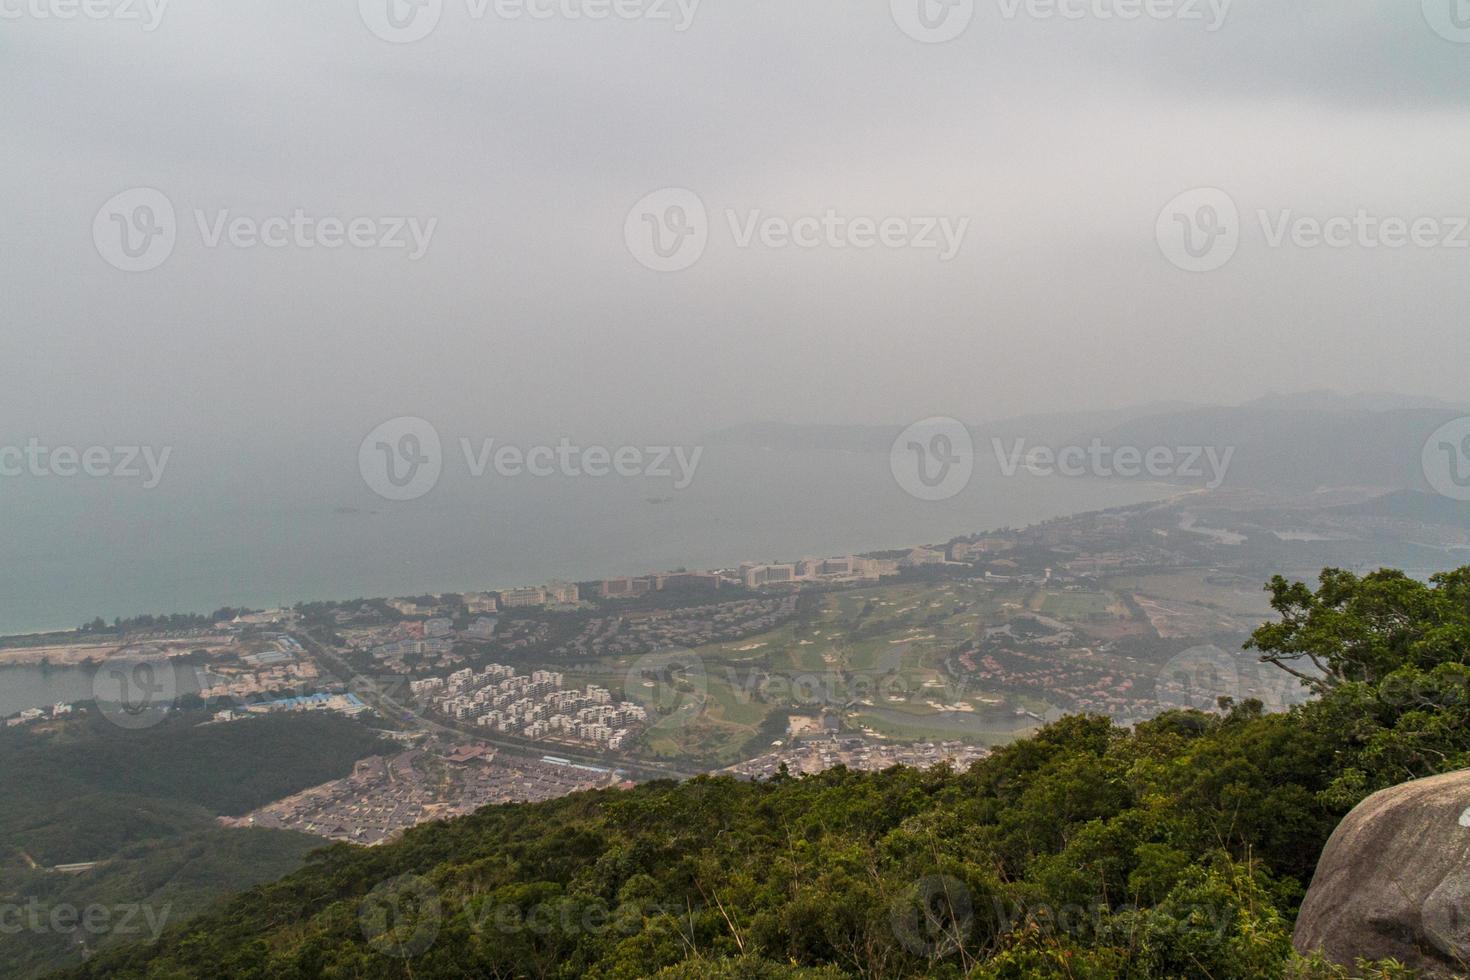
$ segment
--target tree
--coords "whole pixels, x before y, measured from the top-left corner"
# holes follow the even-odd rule
[[[1245,647],[1261,651],[1261,660],[1292,674],[1320,695],[1351,681],[1377,684],[1393,672],[1408,665],[1426,671],[1447,663],[1465,664],[1470,656],[1470,571],[1469,567],[1435,575],[1427,585],[1396,570],[1381,570],[1362,577],[1340,569],[1325,569],[1315,593],[1303,582],[1291,583],[1277,575],[1267,588],[1282,622],[1264,625],[1255,631]]]

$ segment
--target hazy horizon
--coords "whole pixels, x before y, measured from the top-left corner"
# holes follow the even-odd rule
[[[1247,405],[1412,406],[1423,418],[1375,428],[1364,484],[1417,487],[1424,440],[1464,403],[1470,243],[1470,121],[1464,110],[1470,38],[1446,4],[1162,0],[1135,9],[1125,0],[893,0],[868,6],[644,0],[364,0],[311,8],[271,0],[254,5],[28,1],[0,6],[4,190],[0,540],[33,595],[66,591],[79,573],[192,585],[252,565],[290,598],[311,537],[354,567],[410,562],[430,572],[458,548],[532,554],[514,535],[537,526],[554,552],[612,521],[609,509],[687,486],[722,429],[766,423],[903,428],[1059,416],[1031,442],[1102,432],[1144,411]],[[976,502],[950,526],[931,500],[954,493],[900,473],[915,449],[944,476],[956,433],[924,430],[849,477],[873,502],[845,543],[819,512],[808,521],[832,546],[960,533],[1026,515]],[[1146,438],[1211,446],[1263,480],[1342,482],[1343,466],[1303,459],[1295,474],[1279,465],[1303,448],[1259,442],[1259,424],[1210,429],[1177,421]],[[760,513],[789,518],[779,466],[714,460],[699,472],[705,494],[739,498],[752,545]],[[524,457],[566,446],[560,474],[606,471],[621,451],[638,478],[591,484],[547,517],[540,483],[494,483]],[[391,550],[337,514],[381,510],[403,526],[439,521]],[[648,560],[735,550],[706,518]],[[1354,461],[1352,426],[1328,430],[1314,452]],[[124,479],[56,479],[95,467]],[[830,472],[804,484],[840,494]]]
[[[10,18],[3,49],[5,208],[4,434],[10,440],[174,442],[200,436],[251,443],[368,430],[404,414],[515,432],[699,432],[770,417],[796,422],[886,424],[942,415],[975,420],[1173,400],[1236,404],[1278,389],[1397,390],[1457,399],[1469,344],[1457,315],[1470,298],[1460,247],[1300,247],[1267,240],[1279,216],[1415,218],[1470,215],[1470,122],[1462,110],[1470,49],[1439,34],[1418,3],[1231,3],[1214,31],[1208,3],[1202,21],[1043,17],[1008,3],[978,3],[964,33],[942,45],[914,39],[888,5],[699,4],[682,32],[679,5],[645,2],[641,19],[506,19],[451,1],[428,37],[399,45],[374,35],[375,5],[165,4],[157,23]],[[406,229],[404,249],[207,245],[228,220],[292,216],[415,220],[434,229],[420,258]],[[967,222],[957,255],[924,248],[766,247],[750,221],[824,216],[852,219]],[[1186,272],[1164,256],[1155,226],[1171,198],[1195,188],[1221,188],[1240,209],[1239,251],[1216,271]],[[690,269],[656,273],[629,252],[624,227],[639,200],[667,188],[689,188],[708,209],[708,248]],[[176,210],[177,245],[157,269],[124,273],[104,259],[92,233],[112,197],[135,188],[157,188]]]

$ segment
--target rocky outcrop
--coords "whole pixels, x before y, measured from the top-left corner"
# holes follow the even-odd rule
[[[1297,923],[1293,944],[1304,954],[1319,949],[1334,962],[1350,965],[1358,958],[1374,959],[1393,958],[1420,971],[1423,977],[1461,977],[1470,975],[1470,769],[1400,785],[1373,795],[1353,810],[1333,833],[1323,853]]]

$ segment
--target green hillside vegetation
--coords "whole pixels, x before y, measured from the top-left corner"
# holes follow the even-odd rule
[[[172,715],[155,727],[136,731],[120,729],[94,713],[38,736],[18,729],[0,734],[0,819],[0,867],[103,860],[129,844],[212,827],[215,815],[237,815],[305,788],[348,774],[356,760],[384,750],[382,741],[362,724],[327,715],[274,715],[225,724],[201,725],[209,716],[200,710]]]
[[[784,977],[1258,977],[1343,975],[1290,952],[1291,923],[1326,838],[1342,816],[1368,793],[1406,780],[1470,765],[1470,576],[1470,567],[1423,584],[1391,570],[1361,578],[1328,570],[1316,590],[1277,579],[1270,587],[1279,621],[1259,629],[1252,642],[1260,654],[1303,676],[1321,696],[1287,714],[1266,715],[1257,702],[1222,703],[1220,713],[1173,712],[1128,730],[1096,717],[1069,717],[961,772],[896,769],[872,775],[844,771],[752,783],[716,777],[578,795],[542,804],[491,807],[457,821],[419,827],[393,845],[370,849],[340,845],[315,853],[309,867],[169,931],[159,943],[104,951],[75,974],[90,977],[418,978],[451,977]],[[1361,967],[1361,975],[1398,976],[1391,964]]]
[[[162,927],[186,920],[222,897],[297,870],[321,841],[309,835],[264,829],[238,830],[211,829],[187,832],[174,837],[131,845],[88,873],[71,875],[35,870],[8,870],[0,874],[0,906],[15,910],[0,930],[0,976],[23,978],[45,976],[111,944],[147,941]],[[58,909],[91,916],[104,927],[97,931],[53,929],[49,913]],[[34,909],[42,928],[33,928],[31,913]]]
[[[325,715],[278,715],[224,724],[203,725],[210,715],[197,708],[172,715],[155,728],[127,732],[92,712],[38,732],[12,730],[0,734],[0,976],[40,976],[80,961],[84,952],[148,936],[148,914],[164,925],[181,922],[220,898],[294,871],[321,841],[307,835],[265,830],[228,830],[218,827],[216,816],[240,814],[294,792],[349,773],[356,760],[387,748],[373,732],[356,722]],[[46,920],[39,927],[29,919],[33,910],[94,910],[96,928]],[[57,865],[97,861],[97,867],[75,876],[47,869]]]

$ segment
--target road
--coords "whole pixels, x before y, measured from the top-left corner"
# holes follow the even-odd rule
[[[701,773],[684,771],[669,765],[622,758],[611,758],[562,746],[516,738],[499,733],[491,733],[477,727],[429,718],[393,699],[372,678],[362,678],[325,643],[306,630],[293,633],[324,672],[336,677],[379,714],[397,724],[407,724],[420,731],[451,741],[471,739],[520,755],[536,758],[551,755],[581,764],[621,770],[638,779],[689,779]]]

